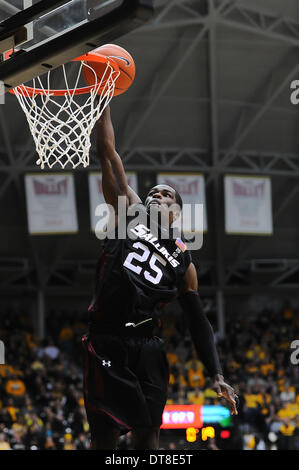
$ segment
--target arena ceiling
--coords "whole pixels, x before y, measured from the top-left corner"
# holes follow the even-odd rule
[[[246,293],[256,290],[298,289],[299,255],[298,247],[299,221],[297,208],[299,197],[299,129],[298,108],[290,102],[290,83],[299,77],[298,49],[299,45],[299,12],[297,0],[170,0],[157,2],[161,8],[149,24],[119,39],[118,44],[130,51],[135,60],[137,69],[135,82],[127,93],[114,99],[111,106],[118,151],[124,159],[126,170],[138,170],[141,197],[154,182],[156,171],[199,171],[205,174],[207,195],[208,229],[202,250],[194,254],[203,292]],[[99,252],[99,242],[90,231],[87,169],[77,169],[74,173],[80,232],[75,236],[28,236],[24,186],[25,172],[38,171],[34,146],[25,118],[15,98],[8,93],[5,105],[0,105],[0,291],[6,294],[35,292],[39,290],[55,295],[89,295],[95,263]],[[260,174],[272,176],[274,235],[270,237],[224,235],[223,177],[224,173]],[[93,145],[89,170],[99,170]]]

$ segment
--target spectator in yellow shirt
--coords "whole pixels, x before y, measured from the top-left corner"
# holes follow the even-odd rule
[[[247,385],[245,395],[244,393],[244,397],[247,408],[258,408],[259,404],[260,397],[259,394],[255,393],[249,385]]]
[[[266,392],[266,387],[262,386],[259,387],[259,392],[257,395],[257,402],[262,406],[260,407],[265,407],[269,405],[271,402],[271,396],[270,394]]]
[[[177,355],[173,346],[171,344],[168,349],[167,356],[168,362],[170,366],[177,364],[179,360]]]
[[[71,353],[72,342],[74,335],[74,331],[72,327],[68,324],[66,324],[61,330],[59,335],[60,343],[61,348],[63,352]]]
[[[191,391],[187,393],[187,397],[190,404],[199,405],[203,405],[204,403],[204,393],[197,387],[195,387],[194,391]]]
[[[279,409],[278,413],[277,413],[279,417],[283,419],[287,418],[292,419],[297,417],[295,416],[299,416],[299,404],[294,400],[293,402],[289,403],[285,403],[281,409]]]
[[[188,371],[188,382],[190,387],[193,388],[198,387],[203,388],[205,385],[205,380],[202,369],[201,367],[198,367],[197,361],[193,361],[191,366]]]
[[[64,436],[64,450],[76,450],[76,447],[73,441],[73,437],[72,434],[68,433],[67,432]]]
[[[290,341],[288,337],[284,336],[282,339],[282,340],[279,345],[279,349],[281,350],[285,350],[290,348]]]
[[[31,333],[27,333],[25,337],[25,340],[27,345],[30,349],[35,348],[38,344],[38,338],[34,335]]]
[[[13,422],[16,422],[18,417],[19,409],[14,406],[14,403],[12,398],[9,398],[7,402],[7,404],[6,408],[9,413],[11,417]]]
[[[202,370],[203,372],[204,367],[202,362],[197,358],[197,354],[193,348],[192,352],[192,356],[191,360],[188,361],[185,365],[186,370],[188,371],[192,365],[196,362],[197,366],[197,368]]]
[[[172,386],[176,385],[176,376],[174,372],[174,368],[170,368],[169,377],[169,385]]]
[[[205,403],[207,399],[210,403],[213,403],[216,399],[218,405],[219,403],[219,399],[216,392],[210,387],[212,387],[212,383],[210,378],[209,378],[206,383],[205,390],[204,388],[204,393]]]
[[[23,381],[15,375],[12,375],[10,379],[7,380],[5,387],[6,393],[16,398],[23,398],[26,392],[26,387]]]
[[[5,364],[1,364],[0,367],[0,376],[4,378],[5,378],[13,374],[14,372],[14,368],[12,366]]]
[[[270,374],[268,373],[273,373],[275,370],[274,364],[272,363],[262,363],[260,367],[261,371],[264,376],[268,376]]]
[[[252,361],[246,365],[246,371],[247,373],[250,377],[258,373],[259,372],[259,368],[258,361]]]
[[[185,375],[185,369],[183,364],[179,363],[178,364],[171,366],[170,365],[169,384],[170,386],[174,386],[174,392],[178,386],[179,387],[186,388],[188,384],[187,383]]]
[[[63,341],[68,341],[72,340],[74,333],[72,328],[68,325],[67,325],[63,327],[60,332],[60,339]]]
[[[245,357],[249,360],[253,360],[254,358],[254,348],[251,348],[247,350],[245,354]]]
[[[279,430],[282,436],[282,442],[281,442],[283,450],[287,450],[291,449],[292,443],[292,437],[295,431],[295,426],[293,422],[288,418],[284,419],[282,424]]]

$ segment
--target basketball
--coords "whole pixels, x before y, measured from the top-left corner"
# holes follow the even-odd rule
[[[92,51],[92,54],[104,56],[108,57],[112,59],[119,65],[120,75],[116,81],[115,86],[114,96],[120,95],[126,91],[130,87],[134,80],[135,76],[135,64],[133,59],[131,55],[123,48],[117,45],[111,44],[106,44]],[[94,76],[91,70],[86,67],[84,71],[84,76],[85,80],[88,85],[94,85]],[[98,64],[93,62],[91,65],[96,72],[100,79],[104,72],[103,64]]]

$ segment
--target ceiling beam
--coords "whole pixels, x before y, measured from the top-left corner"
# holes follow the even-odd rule
[[[155,171],[165,171],[165,166],[169,171],[180,172],[188,171],[197,172],[202,172],[208,177],[211,175],[231,173],[235,174],[239,173],[252,175],[257,174],[268,176],[277,176],[295,178],[299,178],[299,154],[271,152],[261,152],[249,150],[238,151],[235,155],[235,160],[234,165],[221,166],[210,164],[210,149],[206,148],[197,148],[161,147],[138,147],[124,150],[122,155],[122,159],[126,170],[131,171],[153,171],[153,165],[155,165]],[[29,172],[41,172],[40,168],[28,160],[23,162],[19,160],[15,164],[8,166],[0,163],[0,173],[5,174],[15,174],[22,178],[24,173]],[[75,172],[100,171],[100,167],[96,160],[95,149],[91,151],[91,163],[88,168],[77,167]],[[228,153],[228,149],[219,149],[219,159],[223,158]],[[53,171],[57,173],[57,169],[48,169],[49,172]]]

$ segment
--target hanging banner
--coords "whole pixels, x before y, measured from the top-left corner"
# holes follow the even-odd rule
[[[177,190],[181,197],[183,202],[183,206],[182,215],[183,225],[182,227],[185,234],[193,232],[207,232],[207,226],[206,202],[205,195],[205,183],[204,176],[199,173],[157,173],[157,184],[167,184]],[[201,214],[195,210],[196,205],[201,205]]]
[[[89,175],[89,185],[90,207],[90,212],[91,228],[93,232],[95,232],[96,226],[99,221],[99,217],[103,218],[100,225],[103,226],[108,222],[108,215],[109,217],[108,209],[106,210],[97,211],[97,209],[101,204],[105,205],[105,201],[103,193],[102,184],[102,173],[98,172],[90,172]],[[129,186],[138,194],[137,174],[133,172],[127,172],[126,175]],[[104,216],[102,215],[104,212]]]
[[[269,177],[230,175],[225,175],[224,180],[225,204],[225,232],[231,234],[242,234],[271,235],[273,232],[272,217],[272,204],[271,181]]]
[[[73,175],[70,173],[33,173],[25,175],[25,187],[26,195],[29,233],[33,235],[74,233],[78,232],[78,225],[75,198]]]

